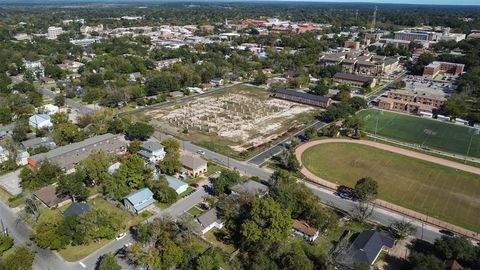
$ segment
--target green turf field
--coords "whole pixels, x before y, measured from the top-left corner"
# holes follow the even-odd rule
[[[369,176],[376,180],[379,184],[379,198],[393,203],[480,233],[480,176],[429,162],[400,155],[368,146],[348,143],[329,143],[311,147],[303,153],[302,160],[305,167],[317,176],[337,184],[343,184],[353,187],[358,179]]]
[[[480,158],[480,135],[476,133],[475,129],[464,126],[413,116],[393,112],[371,109],[358,112],[358,116],[364,120],[366,131],[373,134],[377,128],[377,135],[378,135],[409,143],[425,146],[430,148],[465,156],[469,147],[471,141],[469,156]]]

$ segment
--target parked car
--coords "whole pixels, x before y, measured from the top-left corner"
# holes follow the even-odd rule
[[[123,233],[119,234],[116,238],[116,240],[120,240],[124,238],[126,235],[126,233]]]
[[[344,199],[355,200],[356,198],[356,194],[354,189],[346,186],[341,185],[341,186],[338,187],[336,193],[338,196]]]
[[[196,183],[192,183],[191,186],[192,187],[196,189],[200,186]]]

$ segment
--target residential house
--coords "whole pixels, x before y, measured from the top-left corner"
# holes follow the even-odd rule
[[[47,104],[42,107],[43,113],[50,115],[54,114],[59,112],[59,107],[55,105],[51,104]]]
[[[40,80],[45,84],[54,84],[55,82],[56,81],[52,78],[46,77],[41,77]]]
[[[251,180],[248,180],[244,182],[236,185],[230,188],[231,193],[234,194],[238,194],[247,193],[252,194],[258,197],[262,197],[266,195],[269,191],[269,187],[265,185],[255,181]]]
[[[139,72],[135,72],[130,74],[129,75],[129,81],[134,82],[141,81],[145,80],[144,79],[143,75]]]
[[[150,189],[146,188],[143,188],[128,195],[123,199],[125,208],[129,211],[133,213],[138,214],[145,210],[145,209],[153,204],[154,204],[155,200],[153,198],[153,193]]]
[[[117,162],[108,167],[107,171],[110,175],[114,175],[113,174],[121,165],[121,163],[119,162]]]
[[[188,189],[188,184],[174,177],[169,175],[165,175],[166,179],[166,180],[168,183],[169,187],[175,190],[177,194],[180,194],[184,192]]]
[[[337,262],[351,269],[356,269],[354,267],[360,263],[364,263],[370,266],[372,266],[380,254],[382,250],[387,250],[393,247],[395,242],[393,238],[383,231],[379,230],[368,230],[358,234],[351,244],[337,256]]]
[[[1,145],[0,147],[0,163],[2,163],[9,160],[10,155],[9,151],[4,148]]]
[[[63,216],[66,217],[68,217],[74,215],[80,215],[87,212],[91,211],[91,209],[89,205],[85,202],[74,202],[63,212]]]
[[[47,148],[52,149],[56,148],[56,143],[49,137],[38,137],[30,139],[21,142],[20,144],[21,146],[24,150],[35,149],[39,147],[49,147]]]
[[[37,79],[43,77],[44,77],[44,68],[41,62],[39,61],[25,61],[24,63],[25,69],[31,71],[35,79]]]
[[[224,226],[223,222],[218,218],[218,216],[217,212],[215,208],[213,208],[209,210],[196,217],[196,221],[200,224],[202,233],[203,234],[207,233],[209,231],[214,228],[222,229]]]
[[[28,159],[30,156],[28,152],[26,151],[20,151],[22,152],[18,152],[16,158],[16,164],[20,166],[27,165],[28,163]]]
[[[223,86],[224,84],[224,80],[220,78],[216,78],[211,80],[210,79],[210,83],[218,87],[219,86]]]
[[[38,114],[31,116],[29,119],[29,124],[32,128],[37,129],[48,128],[53,126],[52,121],[51,123],[51,118],[49,115],[45,114]]]
[[[67,204],[71,201],[69,196],[59,195],[56,192],[56,185],[50,185],[45,187],[44,187],[34,192],[33,195],[46,206],[49,208],[56,208],[61,207]]]
[[[138,153],[138,155],[147,161],[153,163],[155,163],[164,159],[166,153],[164,149],[164,146],[158,143],[150,141],[147,141],[140,146],[140,150]]]
[[[204,160],[200,158],[191,155],[183,154],[185,155],[181,155],[180,160],[184,169],[185,170],[183,170],[185,174],[191,177],[198,177],[206,173],[207,171],[207,162]]]
[[[310,226],[306,221],[302,220],[296,220],[296,218],[293,222],[292,229],[293,233],[298,235],[302,237],[306,240],[312,242],[316,240],[319,235],[319,230],[316,228]]]
[[[0,128],[0,139],[2,139],[7,136],[9,136],[13,134],[13,130],[15,126],[15,124],[13,123],[11,124],[5,125],[1,127]]]

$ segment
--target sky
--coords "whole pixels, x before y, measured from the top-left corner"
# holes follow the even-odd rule
[[[352,3],[359,2],[366,3],[364,2],[373,3],[383,3],[406,4],[422,4],[445,5],[480,5],[480,0],[302,0],[308,2],[339,2]],[[290,0],[269,0],[272,1],[292,1]]]

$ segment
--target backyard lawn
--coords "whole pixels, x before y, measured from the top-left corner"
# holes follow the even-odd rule
[[[475,213],[480,213],[480,176],[429,162],[412,158],[367,146],[347,143],[330,143],[311,147],[303,153],[302,162],[307,169],[316,175],[328,181],[353,187],[358,179],[368,176],[376,180],[379,184],[379,198],[410,209],[435,217],[456,225],[478,232],[480,231],[480,215]]]

